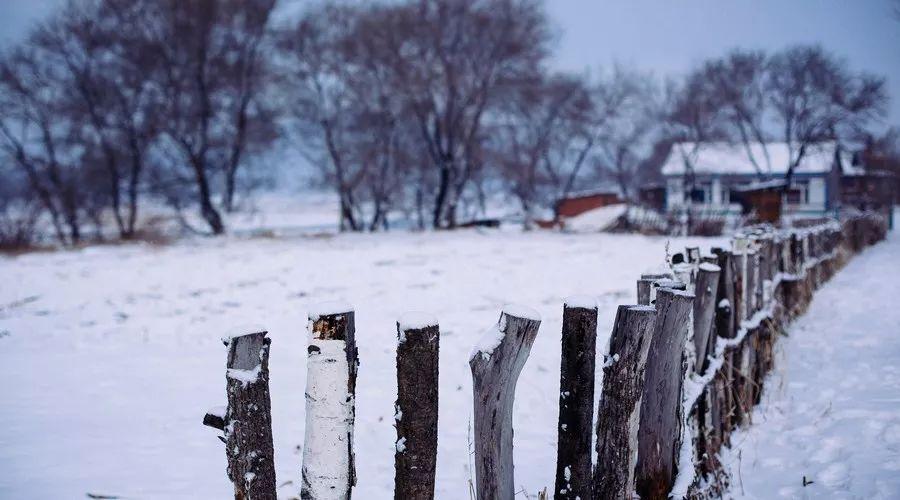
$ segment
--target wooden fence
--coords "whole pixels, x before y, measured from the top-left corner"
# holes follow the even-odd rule
[[[751,424],[752,407],[759,402],[763,384],[774,363],[774,344],[787,322],[804,311],[817,288],[830,278],[853,254],[885,238],[888,222],[881,216],[858,214],[841,221],[779,231],[767,225],[748,228],[733,238],[730,249],[715,248],[708,256],[690,247],[670,258],[671,272],[641,276],[636,283],[638,304],[619,306],[609,344],[600,363],[595,360],[597,303],[585,297],[566,299],[563,314],[557,457],[553,497],[557,499],[705,498],[722,496],[730,478],[717,457],[736,428]],[[330,304],[310,313],[305,437],[301,497],[305,499],[350,499],[356,481],[353,446],[358,355],[352,306]],[[470,494],[480,500],[511,500],[514,496],[512,412],[516,383],[541,324],[538,314],[524,306],[507,306],[474,348],[469,360],[473,378],[475,483]],[[263,331],[226,338],[228,408],[208,412],[203,423],[221,430],[236,499],[276,499],[268,379],[269,340]],[[439,325],[432,317],[410,313],[398,321],[395,481],[395,499],[433,499],[437,446]],[[594,382],[597,365],[605,373],[594,421]],[[592,463],[592,427],[595,423],[597,461]]]

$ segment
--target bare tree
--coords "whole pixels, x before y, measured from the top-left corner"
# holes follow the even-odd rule
[[[79,158],[81,151],[69,140],[77,126],[66,119],[64,94],[66,90],[59,68],[47,63],[40,50],[29,43],[6,53],[0,63],[0,131],[4,155],[24,173],[31,191],[36,195],[47,214],[57,238],[62,245],[73,245],[79,243],[82,237],[83,165]]]
[[[766,78],[767,80],[768,60],[765,54],[760,51],[733,50],[725,56],[707,61],[697,70],[698,76],[708,82],[712,100],[718,102],[717,106],[723,114],[722,118],[729,141],[742,145],[748,159],[760,175],[771,171],[771,159],[768,152],[765,129],[768,116]],[[758,149],[762,151],[762,157],[757,157]]]
[[[584,157],[571,162],[570,150],[577,130],[586,127],[589,115],[593,107],[589,91],[579,78],[561,75],[539,76],[532,82],[520,85],[501,99],[499,110],[484,126],[487,131],[491,162],[497,166],[501,180],[507,184],[509,192],[518,200],[524,215],[526,228],[531,226],[537,209],[554,205],[559,191],[569,187],[584,161]],[[570,169],[567,176],[563,168]]]
[[[149,1],[143,2],[144,28],[137,32],[143,50],[160,58],[160,68],[149,76],[163,95],[163,116],[162,130],[167,144],[180,153],[181,162],[191,170],[202,215],[213,234],[224,233],[225,226],[214,199],[216,191],[214,183],[220,174],[224,178],[223,206],[227,209],[233,208],[235,177],[252,139],[258,149],[274,139],[274,135],[261,129],[271,121],[257,98],[262,89],[259,79],[261,70],[260,45],[275,0],[182,0]]]
[[[661,124],[664,120],[660,90],[651,75],[616,67],[609,77],[602,80],[596,85],[595,93],[601,112],[598,117],[598,135],[592,161],[602,175],[610,177],[615,181],[626,200],[635,201],[642,168],[653,154],[655,145],[665,132]]]
[[[845,141],[862,135],[869,124],[884,115],[887,100],[883,78],[865,73],[851,73],[845,62],[836,58],[818,46],[794,46],[772,56],[767,83],[767,91],[772,109],[783,139],[788,144],[789,158],[785,179],[789,185],[796,168],[810,150],[820,146],[823,142],[832,140]]]
[[[404,106],[418,131],[429,161],[437,173],[432,205],[432,226],[440,228],[453,228],[457,223],[457,208],[470,182],[484,165],[482,127],[485,118],[502,94],[523,80],[527,81],[541,66],[548,53],[549,36],[546,18],[539,3],[533,0],[451,0],[421,1],[378,8],[378,36],[372,39],[382,54],[389,85],[401,90]]]

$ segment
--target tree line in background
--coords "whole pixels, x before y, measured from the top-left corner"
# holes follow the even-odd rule
[[[273,150],[297,149],[338,197],[342,230],[386,230],[393,216],[419,228],[452,228],[482,215],[489,201],[499,193],[516,202],[528,224],[561,197],[600,182],[615,182],[625,199],[634,200],[640,185],[659,180],[659,167],[677,141],[741,143],[761,175],[772,167],[768,154],[757,157],[751,142],[785,141],[791,150],[788,179],[801,159],[824,140],[864,146],[883,166],[897,168],[898,132],[874,136],[888,102],[883,77],[851,71],[846,63],[818,46],[796,46],[774,53],[738,49],[701,64],[684,77],[665,80],[618,65],[593,76],[551,70],[554,31],[539,0],[406,0],[393,2],[311,3],[297,15],[279,14],[275,0],[91,0],[71,3],[0,57],[0,232],[25,238],[41,217],[62,244],[73,245],[84,239],[87,226],[97,235],[114,231],[122,240],[138,237],[141,208],[152,204],[170,207],[185,227],[194,227],[186,215],[198,209],[209,234],[225,233],[225,217],[249,190],[272,173]],[[697,149],[681,151],[688,173]]]

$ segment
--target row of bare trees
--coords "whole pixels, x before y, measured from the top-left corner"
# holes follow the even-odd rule
[[[26,196],[37,199],[60,243],[76,244],[82,239],[86,222],[101,228],[111,220],[121,239],[135,237],[141,196],[149,192],[177,208],[196,204],[213,234],[225,231],[220,212],[233,210],[239,169],[249,162],[247,156],[271,143],[276,136],[270,100],[262,98],[271,82],[268,70],[270,62],[263,50],[274,0],[98,0],[70,3],[64,10],[34,29],[23,43],[5,52],[0,63],[0,146],[4,154],[4,177],[10,177],[9,170],[19,171]]]
[[[615,183],[626,198],[635,199],[639,185],[656,178],[675,141],[741,143],[761,174],[771,167],[767,153],[759,157],[752,143],[779,140],[791,145],[790,172],[813,147],[825,140],[860,141],[885,111],[884,79],[851,71],[846,63],[816,46],[797,46],[772,54],[740,50],[702,64],[682,80],[665,80],[619,66],[592,76],[550,70],[554,32],[539,0],[463,0],[313,3],[293,17],[279,11],[274,0],[86,0],[70,4],[0,57],[0,172],[25,206],[38,209],[62,243],[74,244],[83,238],[83,226],[112,227],[125,239],[136,236],[142,199],[170,206],[186,225],[185,209],[198,209],[211,234],[225,232],[224,214],[235,210],[241,190],[269,173],[265,160],[274,148],[297,150],[338,197],[342,230],[385,230],[392,220],[403,219],[416,228],[452,228],[481,215],[498,194],[516,203],[527,223],[552,209],[556,199],[602,181]],[[695,151],[681,151],[689,172]]]

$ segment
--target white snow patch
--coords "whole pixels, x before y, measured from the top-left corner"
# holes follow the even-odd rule
[[[329,301],[316,304],[310,307],[308,312],[308,316],[311,321],[316,321],[322,316],[327,316],[332,315],[349,313],[354,311],[353,307],[350,303],[343,301]]]
[[[230,327],[221,338],[226,345],[234,338],[256,333],[267,332],[266,327],[260,324],[241,324]]]
[[[598,302],[596,296],[586,295],[574,295],[565,298],[564,303],[566,307],[572,308],[595,309],[598,307]]]
[[[715,264],[710,263],[706,262],[703,262],[698,266],[700,270],[706,271],[709,272],[719,272],[721,271],[721,267]]]
[[[602,207],[587,211],[577,216],[565,219],[564,224],[565,230],[570,232],[583,233],[599,232],[608,229],[616,223],[621,217],[625,215],[628,207],[627,204],[615,204]]]
[[[501,319],[497,323],[486,330],[481,336],[470,353],[469,358],[470,362],[476,355],[480,354],[484,359],[488,359],[496,348],[500,345],[505,336],[506,320],[505,316],[501,315]]]
[[[395,444],[395,448],[397,452],[402,453],[405,451],[406,447],[405,445],[406,439],[405,437],[401,437]]]
[[[536,321],[541,321],[541,316],[539,312],[532,308],[524,305],[508,303],[503,306],[502,312],[510,316]]]
[[[415,311],[403,313],[398,320],[399,330],[402,332],[409,330],[416,330],[438,325],[438,321],[436,317],[428,313]]]
[[[258,381],[262,366],[261,364],[252,369],[243,369],[231,368],[227,369],[227,377],[234,380],[241,382],[243,388]]]

